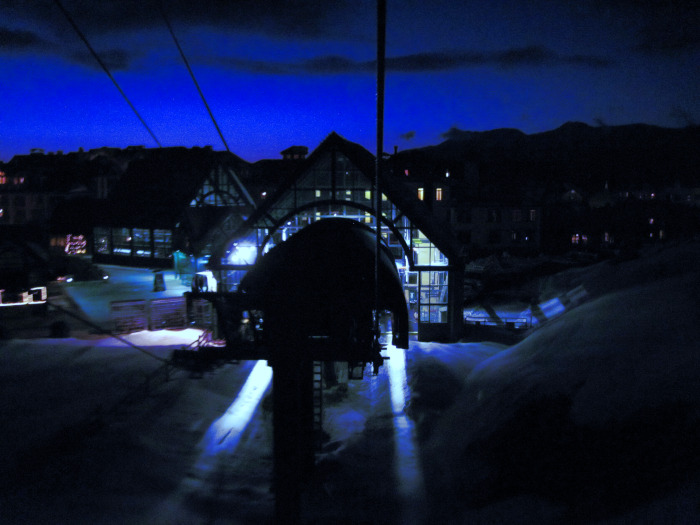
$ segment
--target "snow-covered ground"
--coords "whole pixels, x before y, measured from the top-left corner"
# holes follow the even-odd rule
[[[700,358],[697,323],[700,319],[700,244],[688,243],[651,248],[639,260],[606,262],[557,274],[541,283],[541,302],[586,290],[577,301],[560,300],[561,308],[516,346],[481,341],[456,344],[414,343],[405,355],[397,349],[379,375],[326,390],[324,430],[330,435],[303,500],[304,523],[618,523],[699,523],[700,514]],[[200,335],[197,330],[132,333],[128,338],[148,354],[117,340],[95,335],[65,339],[17,339],[0,342],[0,447],[0,523],[264,523],[272,521],[273,507],[269,369],[261,362],[230,363],[195,378],[182,370],[165,377],[162,359]],[[117,284],[81,284],[68,290],[83,310],[104,317],[103,302],[120,297]],[[147,274],[141,289],[128,292],[152,294]]]

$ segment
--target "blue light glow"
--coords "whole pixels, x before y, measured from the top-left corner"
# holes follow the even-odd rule
[[[272,377],[272,369],[268,366],[266,361],[257,361],[254,367],[236,398],[224,414],[211,425],[202,441],[204,451],[203,456],[212,456],[224,451],[233,452],[240,441],[240,437],[252,418],[262,398],[269,387]]]
[[[425,490],[423,482],[423,474],[416,445],[414,424],[404,412],[408,388],[407,381],[405,355],[404,350],[389,344],[387,348],[388,366],[391,400],[393,412],[395,451],[394,465],[398,492],[402,502],[402,511],[401,522],[407,524],[424,522],[424,517],[422,511],[425,507]]]
[[[562,303],[558,298],[554,298],[539,305],[542,312],[546,318],[550,319],[561,314],[565,312],[565,307]]]
[[[252,264],[255,262],[257,255],[257,249],[255,245],[243,242],[241,242],[234,246],[227,258],[227,262],[230,264],[239,264],[243,265]]]

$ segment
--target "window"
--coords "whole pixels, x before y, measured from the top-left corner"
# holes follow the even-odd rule
[[[530,209],[529,212],[529,221],[531,222],[535,222],[537,219],[537,210],[535,209]]]
[[[106,228],[95,228],[94,233],[95,237],[94,241],[95,249],[96,253],[103,254],[111,254],[110,230]]]
[[[487,221],[487,222],[492,223],[500,223],[501,221],[501,210],[499,209],[493,208],[488,210]]]
[[[583,234],[581,234],[575,233],[577,234],[573,234],[571,239],[571,243],[575,245],[581,244],[586,245],[588,240],[587,235]]]
[[[151,257],[151,237],[149,229],[135,228],[133,230],[132,244],[134,256],[142,257]]]
[[[159,258],[166,258],[170,255],[171,249],[171,230],[154,229],[153,232],[153,239],[154,257]]]
[[[518,209],[514,209],[513,211],[512,209],[512,222],[521,222],[523,216],[522,211]]]
[[[435,199],[437,201],[441,201],[443,198],[443,192],[442,188],[436,188]]]
[[[131,244],[132,238],[129,228],[112,228],[113,249],[113,253],[121,255],[131,255]]]
[[[420,200],[424,200],[424,188],[420,187],[419,187],[417,191],[419,201]]]
[[[446,323],[447,321],[448,271],[422,271],[420,274],[420,321],[426,323]]]

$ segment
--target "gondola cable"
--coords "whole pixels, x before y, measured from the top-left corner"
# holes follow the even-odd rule
[[[161,143],[136,109],[109,70],[106,64],[101,59],[75,22],[70,14],[61,3],[60,0],[54,0],[54,2],[63,13],[77,34],[85,44],[92,55],[106,73],[139,120],[159,147],[162,147]]]

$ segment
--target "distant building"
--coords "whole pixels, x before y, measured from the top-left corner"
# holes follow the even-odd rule
[[[284,160],[301,160],[305,159],[308,153],[308,148],[305,146],[292,146],[280,152]]]
[[[210,253],[211,236],[218,231],[229,231],[240,223],[253,210],[255,203],[240,179],[248,169],[248,163],[228,152],[215,152],[208,148],[160,148],[146,150],[138,160],[132,162],[104,202],[101,210],[97,210],[92,242],[94,262],[152,267],[172,267],[174,251],[180,253],[179,262],[188,261],[180,271],[192,273],[198,269],[200,259]]]

